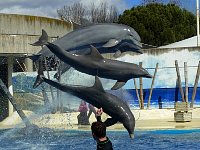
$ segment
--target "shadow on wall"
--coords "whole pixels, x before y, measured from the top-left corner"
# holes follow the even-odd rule
[[[4,120],[7,116],[8,118],[8,112],[9,114],[8,109],[8,99],[6,99],[2,93],[4,92],[1,90],[1,87],[0,89],[0,121]]]
[[[5,98],[2,93],[3,93],[3,90],[2,92],[0,87],[0,120],[0,121],[4,120],[7,116],[8,118],[8,112],[9,114],[8,109],[8,99]],[[1,71],[0,76],[0,78],[5,84],[7,87],[8,79],[8,73],[7,64],[1,64],[0,67],[0,73]]]

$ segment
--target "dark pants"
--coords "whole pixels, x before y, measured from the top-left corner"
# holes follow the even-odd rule
[[[90,124],[89,121],[87,114],[87,112],[80,112],[80,113],[77,117],[78,121],[78,125],[89,125]]]

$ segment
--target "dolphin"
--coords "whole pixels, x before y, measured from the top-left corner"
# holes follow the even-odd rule
[[[142,45],[141,42],[140,44],[141,39],[137,32],[132,28],[126,25],[113,23],[102,23],[98,24],[94,24],[87,26],[79,28],[73,31],[68,33],[62,37],[52,43],[58,45],[65,50],[70,51],[77,51],[73,53],[75,53],[80,52],[78,53],[88,54],[90,51],[90,45],[95,45],[93,46],[97,47],[101,54],[102,53],[116,53],[114,54],[115,58],[120,56],[122,52],[129,51],[137,52],[138,53],[142,53],[141,49]],[[48,35],[45,30],[42,30],[42,34],[38,41],[30,45],[37,46],[41,46],[45,44],[48,40]],[[43,47],[42,50],[37,53],[37,55],[48,56],[54,55],[46,48],[48,47]]]
[[[114,58],[120,57],[122,53],[127,51],[131,51],[142,54],[143,53],[140,49],[142,48],[142,44],[140,43],[141,39],[137,32],[132,28],[126,25],[113,23],[101,23],[99,24],[90,24],[86,26],[83,26],[67,34],[55,41],[53,43],[58,45],[65,50],[69,51],[72,53],[83,55],[84,54],[89,54],[90,52],[90,47],[89,49],[90,44],[91,44],[98,48],[99,52],[102,53],[114,53]],[[48,48],[44,46],[41,51],[40,51],[36,54],[32,56],[27,56],[30,58],[34,60],[38,60],[41,55],[47,57],[49,57],[53,55],[48,49]],[[37,46],[41,46],[45,44],[48,40],[48,35],[45,30],[42,30],[42,34],[38,41],[30,45]],[[65,72],[71,67],[65,63],[60,70],[61,75]],[[54,77],[58,79],[59,78],[59,74],[57,72]]]
[[[119,121],[120,122],[121,122],[128,132],[131,138],[135,137],[134,136],[135,122],[135,118],[126,102],[120,99],[116,96],[106,92],[103,88],[102,84],[97,76],[95,76],[95,82],[93,86],[91,87],[81,86],[79,85],[75,86],[65,85],[49,79],[45,78],[42,70],[41,64],[38,71],[38,73],[39,73],[33,86],[35,88],[39,86],[43,81],[56,88],[62,91],[78,97],[79,98],[89,103],[98,108],[103,108],[104,112],[110,116],[112,118],[108,118],[105,122],[106,126],[110,126],[113,125]]]
[[[45,45],[49,48],[51,52],[55,54],[60,60],[68,64],[77,70],[84,73],[91,75],[96,75],[100,77],[105,78],[116,80],[117,80],[116,84],[110,89],[115,90],[121,88],[129,79],[143,77],[147,78],[151,78],[152,77],[144,68],[140,67],[136,64],[114,60],[103,58],[103,57],[95,47],[91,45],[91,47],[90,45],[91,51],[90,55],[80,55],[72,54],[64,50],[58,46],[52,43],[46,43]]]
[[[70,65],[62,62],[60,63],[62,64],[60,68],[59,66],[59,71],[54,75],[54,79],[55,78],[59,79],[60,78],[60,74],[61,75],[70,69],[71,67]],[[70,51],[70,52],[75,54],[82,55],[87,55],[91,53],[91,50],[89,49],[82,49],[84,50]],[[127,51],[131,50],[134,46],[127,42],[125,42],[121,44],[120,49],[123,49],[123,51]],[[118,52],[117,50],[113,56],[116,58],[120,56],[121,56],[121,52],[119,49]],[[98,50],[101,53],[105,53],[106,51],[104,47],[99,47]],[[110,50],[111,50],[115,48],[110,48]],[[138,52],[140,52],[139,49]]]

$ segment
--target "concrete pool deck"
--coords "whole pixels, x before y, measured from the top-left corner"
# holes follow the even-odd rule
[[[190,122],[175,122],[174,119],[174,114],[175,110],[173,109],[156,109],[132,110],[136,120],[136,125],[135,129],[138,130],[144,130],[165,129],[183,129],[200,128],[200,108],[195,108],[190,110],[191,113],[192,111],[192,121]],[[40,127],[47,127],[55,129],[61,129],[65,130],[69,129],[76,130],[90,130],[90,125],[77,125],[77,116],[79,112],[66,113],[58,114],[60,113],[52,114],[45,114],[41,116],[42,115],[34,114],[33,112],[24,110],[24,112],[28,117],[32,123],[37,125]],[[20,118],[16,112],[14,112],[11,116],[0,122],[0,129],[4,129],[18,127],[24,127],[24,125]],[[109,129],[107,130],[125,130],[121,123],[119,123],[107,128]],[[91,123],[96,120],[94,114],[92,114],[89,121]],[[104,113],[102,116],[102,120],[104,120],[109,116]]]

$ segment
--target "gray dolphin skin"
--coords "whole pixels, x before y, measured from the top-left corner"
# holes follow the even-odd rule
[[[117,80],[116,84],[110,89],[115,90],[121,88],[129,79],[143,77],[147,78],[151,78],[152,76],[143,68],[142,68],[135,64],[131,63],[124,62],[116,60],[107,59],[102,56],[95,47],[91,46],[91,53],[88,55],[80,55],[72,54],[64,50],[58,46],[52,43],[46,43],[46,45],[50,50],[53,53],[62,61],[68,64],[74,68],[79,71],[87,74],[96,76],[96,75],[100,77],[110,79]]]
[[[138,53],[142,53],[140,50],[142,46],[140,37],[136,31],[132,28],[126,25],[119,24],[113,23],[103,23],[101,24],[94,24],[77,29],[67,34],[55,41],[53,43],[57,45],[63,49],[69,51],[75,51],[74,53],[78,52],[79,54],[83,53],[84,54],[88,54],[90,51],[89,46],[92,45],[96,47],[97,47],[101,54],[102,53],[115,53],[115,55],[113,56],[119,57],[121,53],[121,52],[130,51],[136,52]],[[45,44],[48,40],[48,36],[44,29],[43,31],[42,29],[42,35],[37,42],[36,42],[30,45],[37,46],[41,46]],[[41,48],[43,49],[36,55],[50,56],[53,54],[45,47]]]
[[[64,92],[66,92],[79,98],[89,103],[98,108],[103,108],[104,112],[110,116],[112,118],[108,118],[105,122],[106,126],[110,126],[118,122],[118,121],[122,123],[123,125],[127,130],[131,138],[135,137],[134,136],[135,122],[135,118],[126,102],[120,99],[116,96],[109,93],[105,92],[99,79],[96,75],[95,78],[95,82],[93,86],[92,87],[80,86],[73,86],[61,84],[57,82],[48,79],[44,77],[43,72],[41,69],[42,68],[41,66],[38,72],[40,74],[38,75],[33,87],[35,88],[39,86],[43,81],[56,88]]]
[[[90,44],[91,44],[96,47],[97,47],[100,53],[114,53],[114,58],[120,57],[122,53],[127,51],[131,51],[142,54],[141,47],[142,49],[142,44],[139,42],[141,41],[140,37],[136,31],[132,28],[126,25],[112,23],[90,24],[91,24],[84,27],[81,27],[67,34],[53,42],[53,43],[70,52],[75,54],[84,55],[90,53],[90,47],[89,49]],[[44,46],[40,52],[39,52],[33,56],[28,57],[34,60],[38,60],[40,56],[49,57],[53,55],[48,49],[48,48]],[[42,30],[42,34],[38,41],[30,45],[37,46],[41,46],[45,44],[48,40],[48,35],[45,30]],[[61,75],[65,72],[71,67],[67,64],[63,64],[59,71]],[[58,79],[59,77],[59,73],[56,73],[54,77]]]

